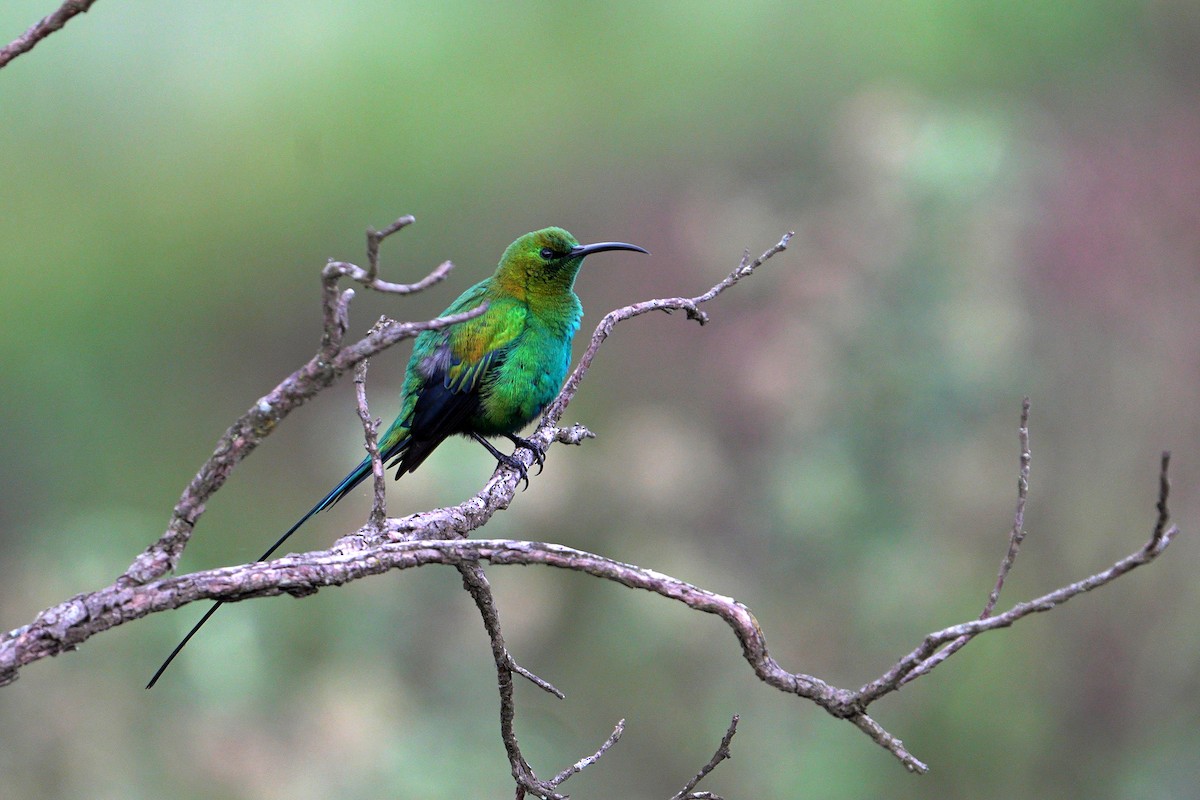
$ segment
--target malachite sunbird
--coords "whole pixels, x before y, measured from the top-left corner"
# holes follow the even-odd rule
[[[486,303],[488,308],[482,315],[440,330],[425,331],[416,338],[401,391],[399,414],[378,440],[378,450],[388,468],[396,467],[396,479],[416,469],[444,439],[457,434],[477,440],[501,463],[518,468],[527,482],[523,462],[496,449],[486,437],[506,436],[516,446],[532,449],[539,464],[544,455],[533,443],[516,435],[554,399],[563,384],[570,362],[572,340],[581,323],[582,306],[572,287],[586,255],[613,250],[649,252],[633,244],[609,242],[582,245],[567,231],[554,226],[522,235],[506,249],[494,274],[463,292],[444,312],[442,316],[467,312]],[[370,459],[365,458],[258,559],[264,561],[313,515],[331,507],[372,474]],[[222,604],[218,600],[174,649],[146,686],[152,687],[178,653]]]

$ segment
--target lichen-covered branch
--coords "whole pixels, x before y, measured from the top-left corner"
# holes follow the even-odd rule
[[[478,493],[459,504],[369,524],[326,549],[262,562],[162,578],[177,558],[203,505],[232,469],[289,410],[385,346],[420,330],[452,324],[460,318],[446,318],[420,323],[387,323],[352,345],[342,346],[350,294],[332,286],[339,276],[351,275],[369,285],[378,281],[371,271],[358,272],[327,266],[323,284],[326,324],[321,353],[270,393],[232,427],[185,494],[172,521],[181,523],[148,549],[123,580],[101,590],[77,596],[42,612],[33,622],[0,637],[0,686],[15,680],[21,666],[69,650],[94,635],[134,619],[201,600],[235,601],[284,593],[299,596],[385,572],[439,564],[456,568],[479,608],[492,645],[501,697],[501,730],[517,784],[517,796],[558,797],[556,786],[603,755],[620,738],[621,725],[596,753],[548,781],[539,780],[520,753],[513,727],[512,674],[520,674],[557,695],[553,686],[518,666],[505,646],[494,601],[480,565],[540,565],[572,570],[652,593],[720,618],[733,632],[749,665],[764,684],[812,702],[837,718],[849,721],[913,772],[925,772],[928,767],[867,713],[869,707],[907,682],[926,674],[976,636],[1053,608],[1085,592],[1107,584],[1164,552],[1178,533],[1167,510],[1169,456],[1164,453],[1159,478],[1158,516],[1148,543],[1110,568],[995,614],[1002,586],[1019,553],[1029,483],[1028,402],[1023,406],[1019,436],[1021,451],[1017,505],[1006,554],[980,618],[934,632],[877,678],[856,690],[839,688],[815,676],[787,670],[769,654],[765,636],[752,612],[738,601],[650,569],[552,543],[466,538],[514,499],[521,471],[502,464]],[[557,425],[603,341],[617,323],[653,310],[682,310],[701,323],[707,318],[700,307],[786,247],[790,234],[756,260],[746,255],[727,278],[702,295],[651,300],[612,311],[601,320],[584,355],[531,438],[545,448],[552,443],[579,444],[592,434],[580,425],[562,429]],[[694,791],[696,783],[727,754],[733,725],[712,761],[681,794],[694,799],[713,795]],[[360,396],[359,408],[371,439],[365,396]]]
[[[716,615],[729,626],[742,647],[744,657],[761,680],[779,690],[812,701],[836,717],[849,720],[913,771],[924,772],[927,768],[866,713],[867,706],[898,688],[903,678],[945,644],[961,636],[972,636],[1010,625],[1027,616],[1054,608],[1082,593],[1102,586],[1163,553],[1178,532],[1175,526],[1164,527],[1163,535],[1105,570],[988,618],[962,623],[928,635],[919,646],[879,678],[856,691],[840,689],[808,674],[788,672],[769,655],[764,634],[750,610],[739,602],[653,570],[552,543],[485,539],[428,540],[411,538],[421,521],[478,520],[473,510],[459,506],[391,521],[382,537],[366,527],[329,550],[289,556],[273,561],[200,572],[129,588],[113,587],[72,599],[42,613],[33,623],[0,638],[0,684],[12,679],[21,664],[68,648],[95,634],[128,621],[204,599],[233,601],[278,594],[308,595],[326,586],[341,585],[371,575],[434,564],[469,565],[483,561],[499,565],[542,565],[577,571],[677,601],[695,610]],[[489,482],[489,489],[515,489],[515,482],[496,477]]]

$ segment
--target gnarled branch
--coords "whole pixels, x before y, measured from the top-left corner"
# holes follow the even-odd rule
[[[31,623],[0,637],[0,686],[13,681],[23,665],[70,649],[95,634],[137,618],[205,599],[229,602],[284,593],[300,596],[383,572],[440,564],[457,568],[480,611],[492,645],[501,698],[501,729],[519,796],[557,797],[560,783],[601,757],[620,738],[622,723],[596,752],[548,780],[539,780],[520,752],[513,727],[512,674],[519,674],[560,697],[553,685],[519,666],[505,646],[496,607],[480,563],[538,565],[572,570],[654,593],[724,620],[739,642],[746,660],[760,680],[781,691],[809,700],[837,718],[848,720],[915,773],[928,768],[866,712],[871,704],[931,670],[980,634],[1010,625],[1110,582],[1163,553],[1178,533],[1167,510],[1169,456],[1164,452],[1159,479],[1158,516],[1148,543],[1107,569],[995,614],[1001,590],[1024,538],[1023,517],[1029,482],[1028,400],[1023,406],[1019,434],[1021,449],[1017,504],[1007,550],[980,618],[931,633],[879,677],[856,690],[839,688],[813,675],[785,670],[769,653],[764,634],[750,609],[735,600],[646,568],[553,543],[465,538],[514,500],[521,470],[502,464],[478,493],[457,505],[370,523],[325,549],[262,562],[161,578],[174,566],[207,499],[222,485],[229,473],[288,412],[379,351],[422,330],[444,327],[472,316],[459,315],[415,323],[384,322],[357,343],[343,346],[351,291],[337,291],[336,280],[346,275],[372,289],[397,291],[432,282],[432,276],[411,285],[387,284],[376,277],[379,240],[409,223],[403,217],[383,232],[368,231],[369,270],[331,261],[323,273],[324,332],[318,355],[257,403],[231,427],[183,495],[166,533],[136,560],[124,577],[109,587],[75,597],[42,612]],[[655,310],[682,310],[702,324],[707,318],[701,307],[786,247],[790,233],[756,259],[745,256],[729,276],[702,295],[651,300],[617,309],[602,318],[585,352],[531,438],[544,448],[553,443],[579,444],[592,435],[584,426],[559,427],[558,423],[606,337],[618,322]],[[694,790],[696,784],[726,756],[737,718],[711,761],[676,797],[714,797]],[[357,401],[370,453],[373,425],[362,393]],[[533,453],[517,449],[526,466],[532,466]]]

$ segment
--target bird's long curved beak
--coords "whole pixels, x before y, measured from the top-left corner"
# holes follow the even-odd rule
[[[580,257],[599,252],[619,250],[635,251],[646,254],[650,254],[648,251],[641,247],[632,244],[620,242],[601,242],[597,243],[582,245],[578,245],[572,248],[570,252],[571,257]]]

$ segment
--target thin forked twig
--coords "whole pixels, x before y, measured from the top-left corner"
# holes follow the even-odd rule
[[[1150,563],[1163,553],[1179,532],[1178,526],[1168,524],[1170,517],[1167,507],[1169,454],[1163,453],[1159,477],[1158,517],[1153,532],[1144,546],[1100,572],[1057,589],[1033,600],[1017,604],[1004,613],[949,627],[927,635],[919,646],[901,659],[881,677],[863,687],[857,694],[859,703],[869,703],[915,677],[926,674],[944,659],[935,660],[933,656],[945,645],[960,638],[972,639],[985,631],[1006,627],[1031,614],[1048,611],[1081,594],[1108,584],[1135,568]]]
[[[1017,486],[1017,502],[1006,555],[1001,561],[996,582],[988,597],[979,619],[986,619],[992,615],[1007,577],[1014,564],[1026,534],[1024,527],[1024,513],[1027,500],[1031,463],[1028,422],[1030,409],[1030,399],[1026,396],[1023,400],[1018,433],[1020,449],[1020,465]],[[901,686],[928,672],[966,645],[971,637],[963,636],[952,641],[902,679]]]
[[[560,796],[554,790],[556,783],[538,779],[533,769],[521,752],[516,736],[514,722],[516,713],[512,675],[518,674],[559,699],[565,699],[565,695],[551,684],[518,664],[508,651],[502,634],[498,611],[486,575],[478,563],[463,562],[455,565],[462,577],[464,587],[472,597],[480,613],[491,644],[500,698],[501,737],[509,759],[513,778],[521,789],[550,800],[559,800]]]
[[[385,239],[415,222],[413,215],[404,215],[383,229],[378,231],[373,228],[367,229],[367,253],[368,265],[365,269],[352,263],[330,260],[322,273],[327,278],[331,276],[346,276],[372,290],[384,293],[405,295],[421,291],[445,279],[453,267],[451,262],[445,261],[423,278],[413,283],[394,283],[380,280],[378,276],[380,245]]]

